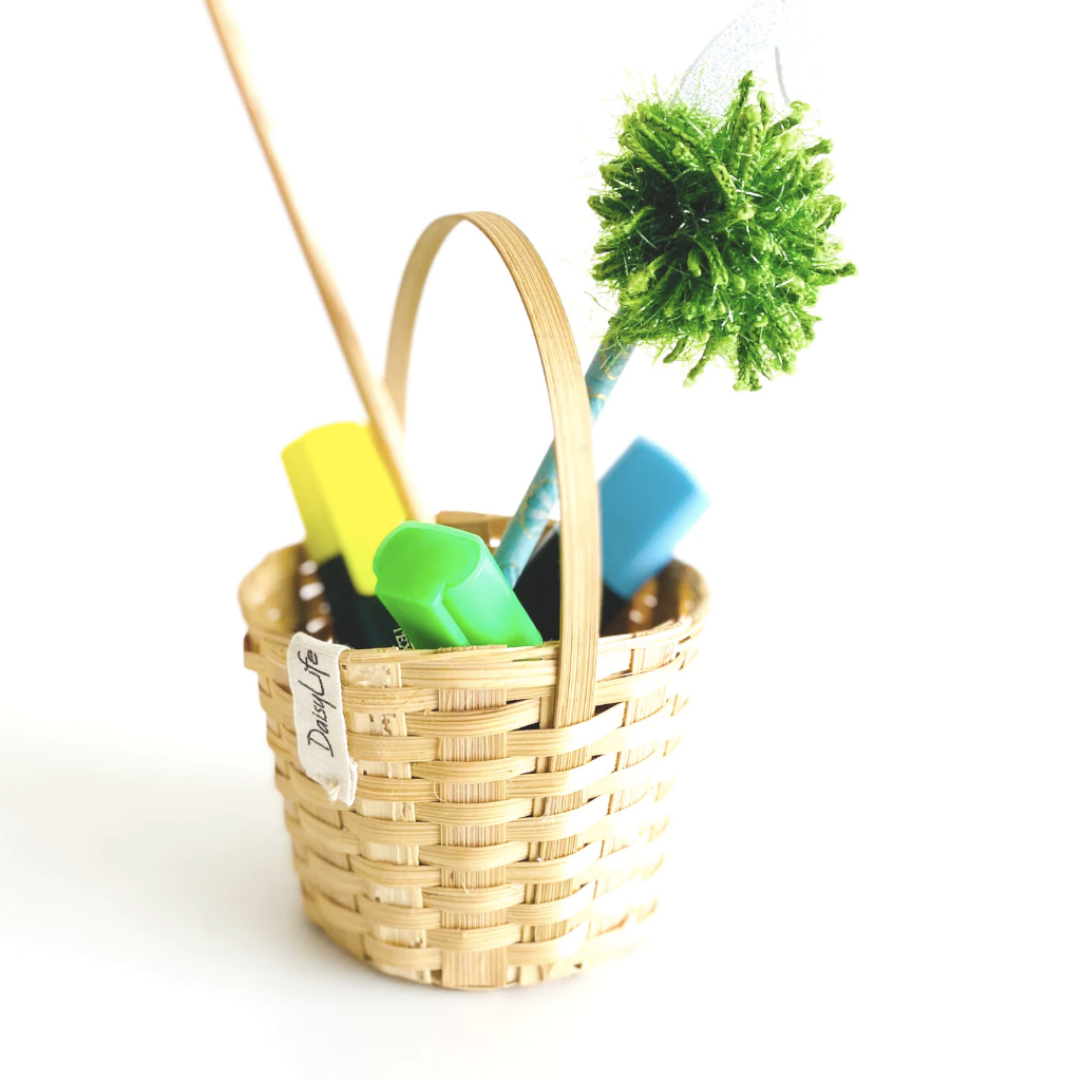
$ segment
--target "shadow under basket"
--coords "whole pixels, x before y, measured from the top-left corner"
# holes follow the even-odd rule
[[[332,636],[314,569],[298,546],[274,552],[244,579],[239,595],[247,627],[244,664],[256,673],[307,916],[343,948],[389,975],[442,987],[476,989],[532,984],[583,970],[634,942],[655,907],[675,763],[687,702],[685,680],[708,607],[707,591],[697,571],[676,562],[637,594],[626,615],[627,630],[600,640],[594,715],[569,727],[550,727],[559,645],[519,648],[496,646],[429,651],[351,650],[340,655],[349,752],[360,772],[356,802],[346,809],[306,776],[299,765],[285,655],[292,632],[303,629],[327,640]],[[439,520],[495,541],[506,519],[446,513]]]

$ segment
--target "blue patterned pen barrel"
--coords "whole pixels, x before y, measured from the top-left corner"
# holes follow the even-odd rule
[[[553,445],[548,450],[532,481],[524,498],[509,524],[495,554],[497,562],[511,586],[515,585],[539,542],[558,497]],[[632,348],[619,348],[604,342],[596,353],[585,377],[593,420],[599,416],[632,354]]]

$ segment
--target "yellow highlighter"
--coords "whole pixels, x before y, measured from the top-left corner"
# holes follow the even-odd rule
[[[349,421],[315,428],[285,448],[282,458],[306,532],[305,550],[317,564],[333,622],[335,640],[352,648],[391,647],[405,643],[392,617],[375,594],[374,555],[383,539],[407,517],[396,483],[386,468],[370,428]]]

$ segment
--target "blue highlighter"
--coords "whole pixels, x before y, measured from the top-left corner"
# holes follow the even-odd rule
[[[655,444],[638,437],[605,475],[599,485],[601,519],[603,592],[601,626],[605,626],[620,614],[636,592],[670,563],[676,546],[692,528],[710,503],[706,494],[676,459]],[[560,629],[559,548],[557,530],[552,530],[527,565],[513,590],[545,641],[558,639]]]

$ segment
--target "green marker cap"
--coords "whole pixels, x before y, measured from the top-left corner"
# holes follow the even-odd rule
[[[471,533],[441,525],[408,521],[398,526],[383,541],[375,554],[376,594],[397,621],[417,649],[490,644],[524,646],[541,644],[542,638],[509,585],[483,540]]]

